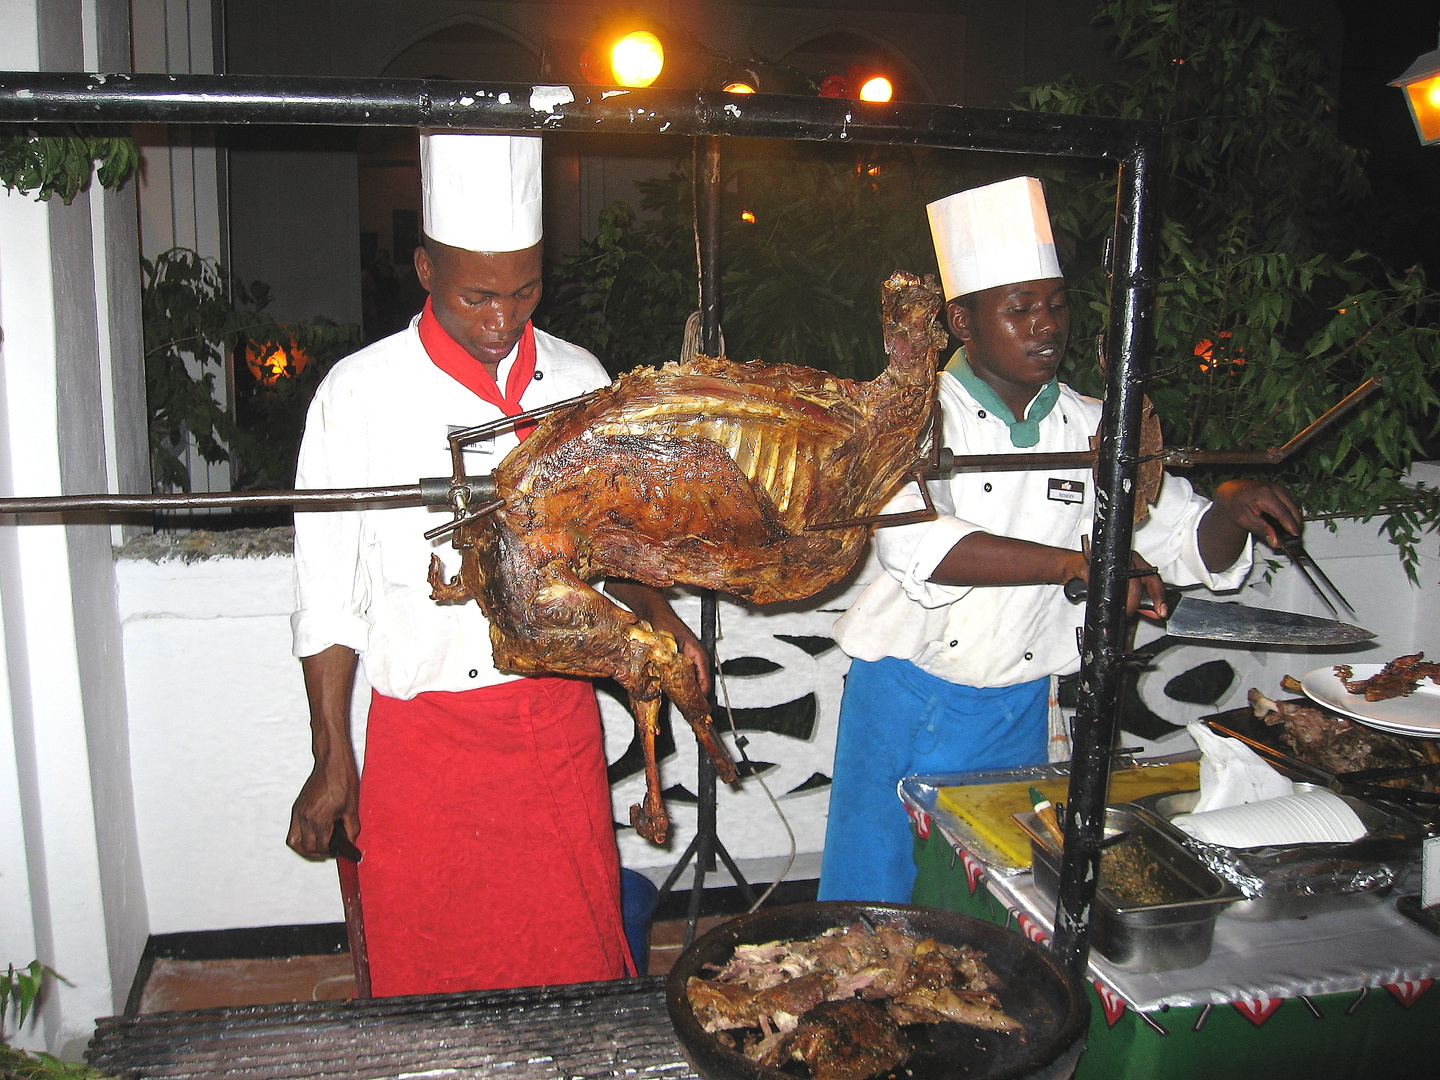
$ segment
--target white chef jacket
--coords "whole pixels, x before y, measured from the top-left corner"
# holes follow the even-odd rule
[[[873,661],[888,657],[906,659],[939,678],[970,687],[1004,687],[1079,669],[1076,628],[1083,624],[1084,606],[1066,600],[1061,585],[997,586],[943,586],[928,579],[958,540],[979,531],[1077,551],[1090,530],[1094,511],[1094,484],[1090,470],[1043,469],[987,473],[961,472],[928,484],[938,520],[875,531],[876,554],[884,571],[835,625],[834,639],[850,657]],[[1234,565],[1222,573],[1208,572],[1198,549],[1197,528],[1211,502],[1195,494],[1186,479],[1167,475],[1157,502],[1134,536],[1133,547],[1175,585],[1203,584],[1214,591],[1238,588],[1253,562],[1249,545]],[[946,444],[960,454],[1014,454],[1008,423],[989,412],[947,371],[938,380]],[[1061,384],[1057,404],[1040,422],[1036,453],[1086,450],[1101,418],[1102,403]],[[924,507],[913,483],[893,497],[884,512],[896,513]]]
[[[300,658],[339,644],[359,652],[367,680],[379,693],[405,701],[428,691],[462,691],[518,679],[494,669],[488,622],[474,601],[441,604],[431,600],[427,576],[431,553],[440,555],[449,578],[459,570],[459,555],[447,536],[431,542],[422,533],[451,519],[446,507],[410,507],[295,514],[296,610],[292,616],[293,653]],[[447,439],[450,430],[498,420],[504,414],[435,366],[420,343],[416,318],[409,327],[340,361],[320,384],[309,410],[297,468],[296,488],[353,487],[405,484],[451,473]],[[531,409],[605,386],[610,378],[591,353],[536,329],[536,375],[523,392],[521,405]],[[491,472],[519,440],[509,431],[465,451],[469,475]],[[499,366],[497,381],[504,388],[519,346]]]

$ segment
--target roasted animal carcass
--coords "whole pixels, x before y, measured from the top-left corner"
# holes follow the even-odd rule
[[[441,601],[478,600],[490,623],[495,665],[505,671],[615,677],[630,695],[645,753],[647,789],[644,803],[631,808],[631,822],[640,833],[658,844],[669,835],[654,748],[661,691],[679,707],[726,783],[737,774],[715,735],[693,662],[679,652],[673,639],[606,598],[587,582],[607,576],[664,588],[678,583],[710,588],[758,603],[804,599],[847,575],[860,557],[870,531],[865,525],[810,532],[806,527],[877,514],[913,465],[930,412],[944,330],[934,321],[943,297],[932,279],[896,272],[882,286],[883,335],[890,364],[874,381],[859,384],[808,368],[697,357],[693,362],[630,372],[583,403],[548,416],[499,466],[493,476],[500,510],[455,530],[462,568],[454,580],[444,581],[437,557],[431,564],[432,597]]]

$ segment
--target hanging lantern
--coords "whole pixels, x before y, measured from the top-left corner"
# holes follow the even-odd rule
[[[291,338],[287,347],[275,342],[259,344],[249,341],[246,346],[246,365],[256,380],[266,386],[272,386],[281,379],[299,375],[309,363],[308,354]]]
[[[1411,116],[1422,145],[1432,145],[1440,141],[1440,48],[1419,56],[1410,67],[1389,85],[1401,88],[1405,93]]]

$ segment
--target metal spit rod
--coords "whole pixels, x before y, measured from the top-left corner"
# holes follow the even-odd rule
[[[94,494],[0,498],[0,514],[38,514],[68,512],[131,512],[281,506],[310,510],[340,510],[366,506],[454,505],[457,490],[467,506],[488,503],[494,498],[495,482],[489,474],[476,477],[422,479],[417,484],[367,488],[147,494]],[[1279,464],[1382,386],[1381,380],[1372,377],[1282,446],[1256,451],[1204,451],[1191,448],[1169,448],[1160,454],[1167,466],[1184,468],[1210,464]],[[916,471],[926,479],[945,477],[962,470],[1013,471],[1053,468],[1094,468],[1097,451],[1032,454],[955,455],[948,447],[941,447],[932,458],[916,463]],[[452,456],[458,455],[460,447],[508,426],[592,399],[593,392],[462,432],[451,436]],[[833,528],[874,524],[894,525],[929,518],[912,514],[828,522],[811,528]],[[706,331],[712,318],[717,328],[713,301],[703,309]],[[719,349],[712,341],[706,349]]]
[[[452,479],[448,477],[425,478],[414,484],[364,488],[235,492],[134,494],[93,494],[0,498],[0,514],[46,514],[66,512],[133,512],[279,506],[289,506],[310,510],[335,510],[354,509],[364,506],[392,506],[451,505]],[[470,501],[483,501],[494,496],[495,486],[492,476],[468,477],[465,491]]]

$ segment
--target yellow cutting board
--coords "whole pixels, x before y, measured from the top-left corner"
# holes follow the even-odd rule
[[[1030,786],[1036,787],[1053,803],[1064,802],[1068,791],[1068,777],[1044,780],[1007,782],[940,788],[937,794],[937,809],[949,812],[991,850],[974,852],[982,857],[998,856],[999,864],[1010,869],[1029,868],[1031,856],[1029,838],[1010,816],[1031,809]],[[1107,802],[1112,804],[1128,802],[1153,793],[1197,789],[1199,785],[1199,765],[1197,761],[1118,770],[1111,775]]]

